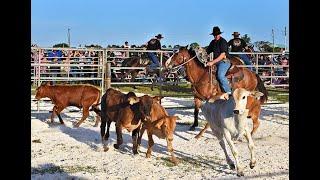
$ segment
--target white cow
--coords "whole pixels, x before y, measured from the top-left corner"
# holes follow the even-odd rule
[[[224,93],[222,97],[227,99],[218,99],[213,101],[209,101],[203,104],[201,108],[206,120],[209,122],[213,134],[217,137],[222,148],[225,154],[227,162],[231,169],[236,168],[238,176],[244,176],[243,168],[240,164],[238,157],[238,152],[232,140],[240,137],[238,136],[244,135],[248,141],[248,146],[251,154],[251,158],[250,167],[251,169],[255,166],[256,162],[254,150],[254,144],[251,136],[249,127],[247,123],[248,109],[246,109],[247,99],[248,96],[253,96],[258,98],[264,94],[257,91],[250,92],[242,88],[234,89],[233,95],[229,99]],[[236,167],[228,155],[225,144],[225,139],[230,147],[235,160]]]

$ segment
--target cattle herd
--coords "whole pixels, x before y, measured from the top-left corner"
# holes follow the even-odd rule
[[[132,132],[132,148],[133,154],[138,154],[138,151],[144,131],[147,130],[148,140],[148,148],[146,154],[147,159],[151,157],[152,147],[154,143],[152,136],[155,135],[159,138],[166,140],[168,151],[171,155],[170,159],[174,164],[178,164],[179,160],[174,155],[173,141],[176,124],[178,117],[169,115],[165,108],[161,105],[160,101],[162,97],[145,95],[139,97],[133,92],[124,93],[112,88],[107,89],[105,93],[101,96],[99,89],[91,85],[53,85],[49,83],[42,83],[37,89],[35,98],[39,100],[46,97],[50,99],[54,105],[51,118],[52,123],[56,114],[61,124],[64,124],[60,114],[63,109],[69,106],[75,106],[83,109],[83,117],[73,126],[79,127],[84,120],[88,117],[90,111],[96,112],[96,127],[101,120],[100,133],[104,152],[109,150],[108,145],[109,131],[111,123],[115,122],[117,141],[113,148],[118,149],[123,142],[122,135],[122,129]],[[250,168],[254,168],[256,162],[254,150],[254,144],[251,136],[250,129],[247,123],[248,111],[246,108],[248,97],[253,98],[258,98],[264,94],[256,91],[248,91],[242,88],[236,88],[230,97],[223,93],[217,94],[208,101],[202,103],[201,109],[212,130],[212,134],[216,136],[225,154],[227,162],[231,169],[235,169],[238,176],[243,176],[243,168],[238,158],[238,152],[233,141],[237,141],[243,134],[247,139],[251,157],[250,160]],[[236,163],[234,163],[227,153],[226,141],[230,148]],[[97,108],[101,104],[101,109]]]

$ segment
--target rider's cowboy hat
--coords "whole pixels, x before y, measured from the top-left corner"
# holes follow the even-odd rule
[[[233,32],[233,34],[231,35],[235,36],[239,36],[241,34],[238,32]]]
[[[214,35],[215,36],[220,34],[224,32],[221,32],[219,27],[218,26],[214,26],[216,27],[213,27],[212,33],[209,35]]]
[[[157,37],[159,39],[163,38],[164,37],[160,34],[156,35],[158,36],[154,36]]]

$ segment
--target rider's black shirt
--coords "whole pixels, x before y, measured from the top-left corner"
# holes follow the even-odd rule
[[[161,49],[161,44],[159,40],[154,38],[150,40],[149,40],[147,44],[147,50],[156,50]]]
[[[217,58],[221,53],[225,52],[227,57],[229,57],[228,51],[228,47],[227,42],[224,38],[220,37],[220,39],[216,41],[215,39],[211,41],[209,45],[206,50],[208,55],[209,54],[212,52],[214,53],[214,58]]]
[[[231,46],[231,52],[242,52],[245,47],[247,46],[246,42],[242,39],[238,38],[233,38],[235,39],[231,39],[228,43],[228,47]]]

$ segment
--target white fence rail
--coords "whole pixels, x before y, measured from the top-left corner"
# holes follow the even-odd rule
[[[137,81],[144,79],[149,81],[135,82],[116,82],[112,81],[111,84],[151,84],[150,80],[153,77],[146,77],[145,71],[145,67],[121,67],[121,62],[126,58],[134,56],[138,56],[140,57],[147,52],[159,52],[160,56],[160,66],[162,63],[164,53],[172,53],[172,50],[153,51],[140,48],[108,48],[102,49],[80,48],[30,48],[34,55],[31,59],[31,80],[37,87],[43,81],[94,81],[95,84],[100,86],[103,93],[105,79],[104,81],[105,73],[105,62],[115,62],[117,66],[112,66],[111,68],[114,74],[120,73],[119,70],[123,69],[127,70],[132,69],[136,69],[140,70],[141,75],[136,78]],[[249,53],[234,53],[230,52],[230,54],[251,54],[255,57],[252,60],[253,64],[252,66],[242,65],[242,67],[253,67],[255,70],[265,82],[266,86],[279,87],[289,87],[289,65],[274,64],[274,58],[283,53],[261,53],[257,52]],[[261,64],[260,56],[270,55],[270,64],[267,65]],[[62,56],[49,56],[50,51],[62,51],[64,55]],[[169,74],[167,78],[172,80],[173,76]],[[279,84],[279,80],[283,80],[283,82]],[[124,79],[130,79],[130,76],[129,76]]]

